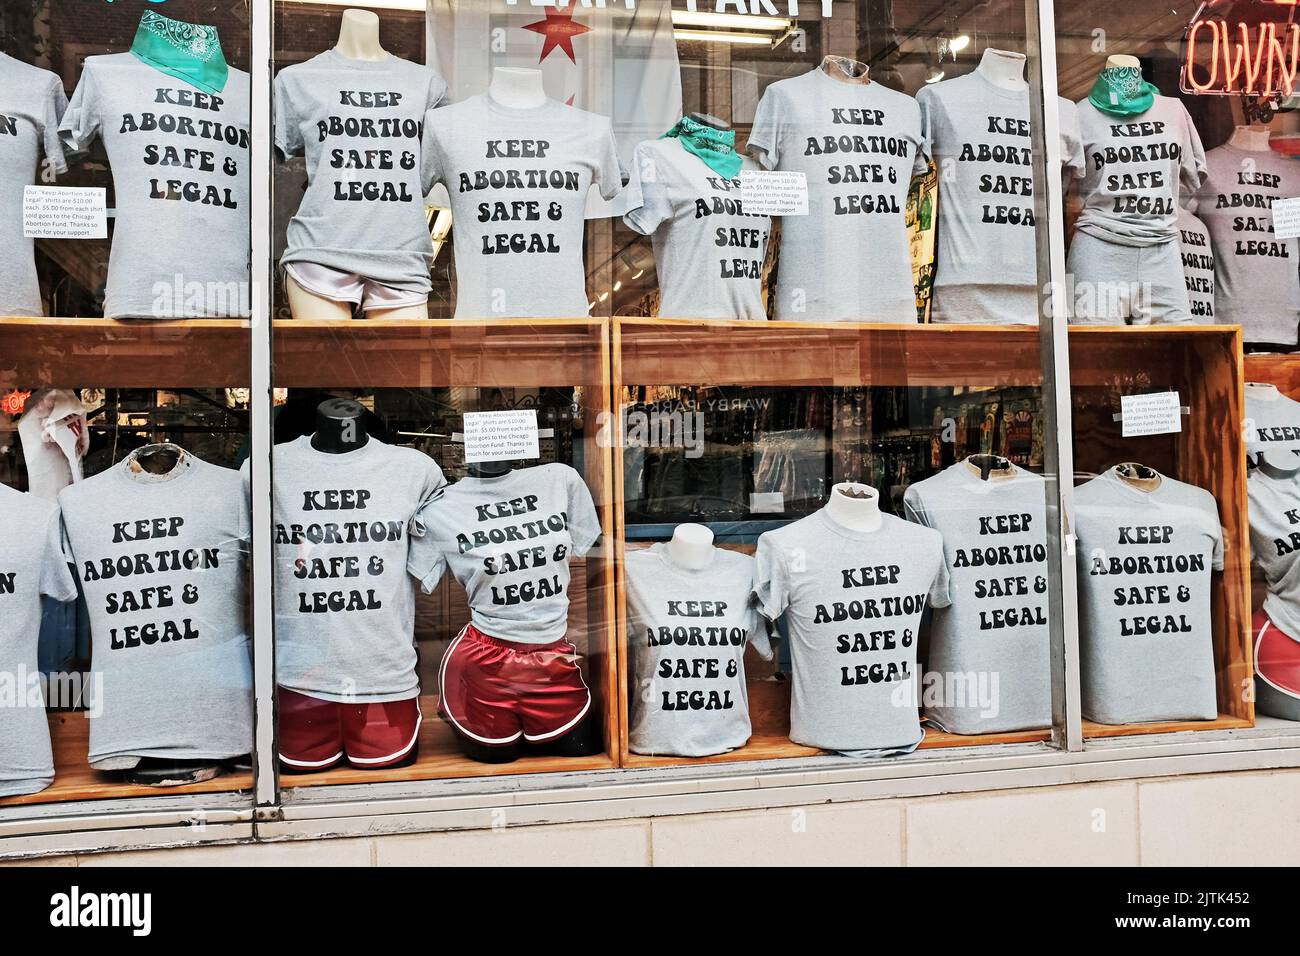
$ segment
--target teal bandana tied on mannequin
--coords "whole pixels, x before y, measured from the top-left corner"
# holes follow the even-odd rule
[[[1139,69],[1135,67],[1107,67],[1101,71],[1088,97],[1089,101],[1100,111],[1118,117],[1139,115],[1150,109],[1159,90],[1153,85],[1143,80]]]
[[[743,159],[734,148],[735,130],[719,130],[684,116],[662,138],[677,138],[684,149],[696,155],[711,169],[727,179],[734,179],[741,169]]]
[[[130,51],[136,58],[166,74],[180,79],[209,94],[219,94],[226,84],[228,73],[216,28],[211,26],[190,24],[168,18],[151,11],[146,11],[141,20]]]

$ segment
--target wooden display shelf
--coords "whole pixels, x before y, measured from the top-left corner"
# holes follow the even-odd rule
[[[0,388],[210,388],[247,387],[251,379],[250,325],[239,319],[183,320],[121,320],[74,318],[22,318],[0,317]]]
[[[1253,699],[1245,692],[1253,673],[1250,633],[1248,526],[1246,516],[1244,448],[1239,424],[1243,405],[1240,327],[1232,326],[1078,327],[1069,330],[1076,468],[1082,481],[1120,461],[1139,460],[1174,478],[1208,489],[1218,501],[1225,535],[1225,570],[1213,579],[1212,607],[1218,719],[1110,726],[1085,722],[1085,736],[1094,737],[1253,727]],[[624,387],[661,385],[821,387],[844,386],[1034,387],[1042,384],[1039,329],[1032,326],[965,326],[768,323],[658,319],[614,319],[613,388],[621,402]],[[1191,411],[1181,434],[1124,440],[1114,414],[1119,411],[1119,395],[1167,389],[1175,388]],[[788,712],[780,715],[781,700],[750,698],[754,736],[745,748],[705,760],[718,761],[801,756],[816,752],[787,740]],[[1051,739],[1048,731],[966,736],[930,731],[922,748],[998,744]],[[620,639],[621,748],[627,767],[690,763],[689,759],[633,755],[627,748],[628,649]],[[621,448],[614,468],[618,500],[624,500]],[[627,634],[626,606],[619,598],[619,635]],[[619,561],[619,595],[626,594],[623,564]],[[764,694],[765,683],[751,683],[751,694]],[[620,554],[626,544],[620,515]]]
[[[510,763],[488,764],[475,761],[463,756],[457,747],[452,730],[437,714],[438,701],[436,695],[423,695],[420,706],[424,716],[419,735],[417,760],[408,766],[389,769],[367,770],[344,765],[317,773],[281,773],[281,787],[290,788],[367,783],[404,782],[433,779],[445,779],[543,772],[571,772],[610,769],[616,766],[615,757],[609,753],[583,757],[539,756],[524,756]]]
[[[55,779],[52,785],[40,793],[0,799],[0,810],[12,806],[149,796],[165,796],[220,793],[251,790],[253,781],[252,772],[227,773],[200,783],[176,787],[153,787],[124,783],[118,774],[95,771],[88,764],[89,720],[84,713],[52,712],[48,715],[55,766]]]
[[[274,323],[275,386],[282,387],[374,388],[379,387],[530,387],[588,385],[607,381],[609,361],[609,322],[597,319],[509,319],[477,321],[444,319],[408,321],[278,321]]]
[[[1294,400],[1300,400],[1300,353],[1275,354],[1271,353],[1247,354],[1244,358],[1245,382],[1267,383],[1275,385],[1282,394]]]

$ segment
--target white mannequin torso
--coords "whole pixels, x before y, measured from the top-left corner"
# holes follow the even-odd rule
[[[1106,62],[1106,68],[1129,68],[1140,69],[1141,63],[1136,57],[1129,55],[1110,55]]]
[[[1026,59],[1025,54],[986,48],[977,69],[978,73],[999,88],[1014,91],[1027,90],[1027,83],[1024,79],[1023,74]]]
[[[379,18],[375,12],[350,8],[345,10],[342,15],[339,37],[335,47],[337,52],[347,58],[357,60],[376,61],[385,59],[388,55],[381,45],[379,39]]]
[[[830,497],[825,507],[828,514],[836,523],[855,531],[872,532],[879,530],[883,522],[883,518],[879,505],[879,493],[871,486],[853,482],[843,482],[833,486]]]
[[[1236,126],[1228,142],[1230,146],[1241,150],[1259,152],[1267,152],[1270,148],[1270,131],[1267,127],[1247,126]]]
[[[547,99],[543,84],[543,75],[540,70],[498,67],[494,69],[488,93],[492,100],[503,106],[516,109],[533,108],[543,105]]]
[[[674,562],[684,567],[694,570],[701,570],[711,565],[714,557],[713,534],[707,527],[697,524],[683,524],[676,527],[672,537],[666,546]]]
[[[1276,477],[1280,475],[1293,474],[1300,466],[1300,456],[1289,450],[1264,448],[1255,455],[1255,460],[1267,473]],[[1267,402],[1278,401],[1283,397],[1276,386],[1270,383],[1262,383],[1246,382],[1244,388],[1247,398],[1252,401]]]

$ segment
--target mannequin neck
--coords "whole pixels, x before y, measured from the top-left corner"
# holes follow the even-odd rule
[[[535,108],[544,104],[547,98],[543,84],[543,74],[539,70],[499,67],[494,69],[489,89],[489,94],[492,100],[502,106],[518,109]]]
[[[870,83],[869,74],[869,67],[865,64],[847,57],[832,55],[826,55],[818,68],[830,77],[846,84],[865,85]]]
[[[1137,57],[1126,55],[1113,55],[1108,57],[1106,64],[1106,69],[1121,69],[1125,68],[1140,69],[1141,64]]]
[[[836,484],[832,489],[826,508],[828,515],[838,524],[855,531],[873,532],[879,530],[884,520],[879,505],[879,493],[872,487],[857,483],[848,482]]]
[[[1162,479],[1158,472],[1146,466],[1133,462],[1126,462],[1117,466],[1117,475],[1123,482],[1137,489],[1148,493],[1154,491],[1160,486]]]
[[[986,48],[977,69],[979,74],[999,88],[1016,91],[1027,90],[1027,84],[1023,77],[1024,65],[1027,58],[1023,54]]]
[[[1275,385],[1268,383],[1258,383],[1246,382],[1245,389],[1248,398],[1255,400],[1266,401],[1275,401],[1281,399],[1281,394]]]
[[[368,61],[384,60],[388,55],[381,45],[379,38],[379,17],[373,12],[347,8],[342,15],[339,37],[335,48],[338,53],[348,59]]]
[[[1228,144],[1235,148],[1247,151],[1266,152],[1270,149],[1270,131],[1267,127],[1247,126],[1239,126],[1234,128]]]
[[[1295,451],[1284,449],[1268,449],[1259,452],[1256,458],[1256,464],[1260,471],[1272,478],[1281,479],[1293,478],[1300,470],[1300,456]]]
[[[984,481],[1010,478],[1015,477],[1016,472],[1013,464],[1003,456],[979,454],[970,456],[964,462],[968,469],[977,477]]]
[[[667,542],[666,547],[674,563],[692,570],[701,570],[710,566],[714,558],[713,534],[708,528],[697,524],[683,524],[676,528],[671,539]]]
[[[365,409],[358,403],[347,400],[329,400],[321,404],[317,410],[315,430],[310,440],[312,446],[315,450],[329,454],[342,454],[358,450],[366,445],[369,438],[365,420]]]

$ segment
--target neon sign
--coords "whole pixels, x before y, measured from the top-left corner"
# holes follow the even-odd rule
[[[1300,84],[1300,25],[1295,22],[1297,0],[1240,0],[1232,3],[1215,2],[1203,3],[1185,31],[1180,87],[1184,93],[1199,95],[1243,95],[1255,97],[1291,96]]]

